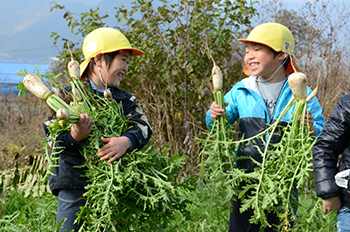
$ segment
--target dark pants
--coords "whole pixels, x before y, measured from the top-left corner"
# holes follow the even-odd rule
[[[80,207],[85,205],[85,200],[79,199],[83,196],[84,190],[60,190],[58,197],[58,211],[56,221],[57,223],[63,220],[63,219],[67,219],[66,220],[60,230],[60,232],[65,230],[65,228],[67,232],[72,230],[77,231],[80,229],[82,222],[79,224],[74,224],[75,219],[77,218],[76,214],[80,209]]]
[[[58,210],[56,222],[58,223],[64,219],[66,219],[66,220],[63,225],[60,229],[60,232],[64,231],[66,229],[67,232],[74,230],[74,232],[77,232],[80,228],[82,224],[82,220],[79,224],[76,223],[74,224],[75,219],[78,218],[76,214],[80,211],[80,207],[84,206],[86,202],[85,200],[81,199],[85,190],[76,190],[66,189],[64,190],[60,190],[58,197]],[[117,225],[115,227],[118,231],[123,226]],[[101,227],[100,231],[104,231],[108,232],[109,231],[102,228]]]
[[[261,226],[260,224],[253,224],[249,223],[249,219],[251,218],[253,214],[253,210],[249,209],[241,214],[240,211],[241,206],[241,202],[239,199],[238,201],[234,201],[232,207],[232,212],[230,213],[229,232],[259,232],[259,230]],[[268,223],[271,225],[279,225],[280,221],[277,215],[270,213],[267,216]],[[262,231],[267,232],[272,232],[279,231],[274,227],[267,227],[262,230]]]

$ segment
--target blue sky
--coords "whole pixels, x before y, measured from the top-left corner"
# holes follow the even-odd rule
[[[48,1],[38,0],[31,0],[29,5],[25,0],[14,0],[12,1],[0,0],[1,5],[5,7],[0,8],[1,13],[0,18],[3,22],[0,26],[0,57],[6,57],[3,59],[10,59],[10,61],[31,59],[33,57],[37,57],[36,59],[42,60],[42,56],[57,56],[62,46],[54,47],[53,43],[53,39],[50,38],[51,32],[57,32],[67,38],[70,39],[74,38],[69,31],[66,22],[62,17],[65,11],[59,10],[49,11],[51,5],[50,4],[53,0]],[[113,16],[115,9],[110,5],[121,6],[124,2],[127,6],[136,0],[55,0],[55,3],[65,5],[67,10],[78,14],[87,9],[95,9],[100,6],[100,14],[108,11],[110,18],[106,19],[106,23],[111,27],[115,26],[115,19]],[[290,9],[297,11],[307,2],[314,2],[317,0],[280,0],[283,4],[283,8]],[[40,28],[34,28],[29,30],[25,35],[18,33],[35,24],[41,24]],[[336,4],[345,2],[350,6],[350,0],[330,0]],[[55,20],[48,26],[42,22],[41,18],[46,19],[43,21],[47,22],[55,16]],[[270,2],[275,0],[257,0],[260,2]],[[327,2],[328,0],[320,0],[320,2]],[[159,0],[153,0],[154,3],[161,1]],[[28,10],[32,15],[27,16]],[[338,16],[337,12],[332,15]],[[172,1],[177,2],[180,0],[173,0]],[[80,4],[73,3],[82,3],[84,7]],[[246,0],[249,1],[256,1],[254,0]]]

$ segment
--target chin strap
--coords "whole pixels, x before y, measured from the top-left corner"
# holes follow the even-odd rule
[[[98,67],[99,76],[101,81],[105,87],[105,89],[107,89],[107,85],[103,80],[100,69],[100,67]]]
[[[271,80],[274,76],[280,69],[285,63],[287,61],[287,57],[284,61],[279,67],[273,74],[269,79],[268,79],[264,81],[268,81]]]

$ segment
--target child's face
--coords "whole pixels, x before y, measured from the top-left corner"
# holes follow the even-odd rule
[[[104,80],[107,84],[108,86],[113,87],[118,87],[122,78],[125,76],[128,70],[128,66],[131,55],[131,51],[125,51],[121,53],[118,53],[112,61],[111,61],[109,69],[107,67],[106,62],[102,62],[104,63],[102,67],[101,73]]]
[[[248,42],[247,44],[246,42],[244,62],[251,74],[255,76],[260,76],[264,79],[269,79],[279,67],[282,63],[281,59],[278,56],[274,58],[274,52],[268,47],[264,45],[256,43],[252,43]],[[283,68],[279,69],[284,73],[284,69]]]

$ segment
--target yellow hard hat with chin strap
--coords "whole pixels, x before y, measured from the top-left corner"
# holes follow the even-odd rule
[[[80,68],[80,75],[81,77],[90,61],[96,54],[101,53],[103,54],[122,50],[126,50],[131,51],[131,56],[138,56],[144,54],[144,52],[138,49],[131,47],[131,46],[127,38],[119,31],[112,28],[105,27],[96,29],[86,36],[84,40],[82,48],[85,60],[81,63]]]
[[[294,38],[292,34],[288,28],[281,24],[273,22],[265,23],[259,25],[252,30],[246,39],[239,39],[237,40],[244,43],[249,42],[262,44],[269,47],[276,52],[283,52],[287,53],[290,57],[291,62],[289,63],[287,68],[285,69],[285,73],[293,73],[294,71],[292,63],[297,72],[299,70],[297,66],[292,58],[294,47]],[[244,69],[244,73],[249,76],[251,75],[247,67],[245,65]]]

